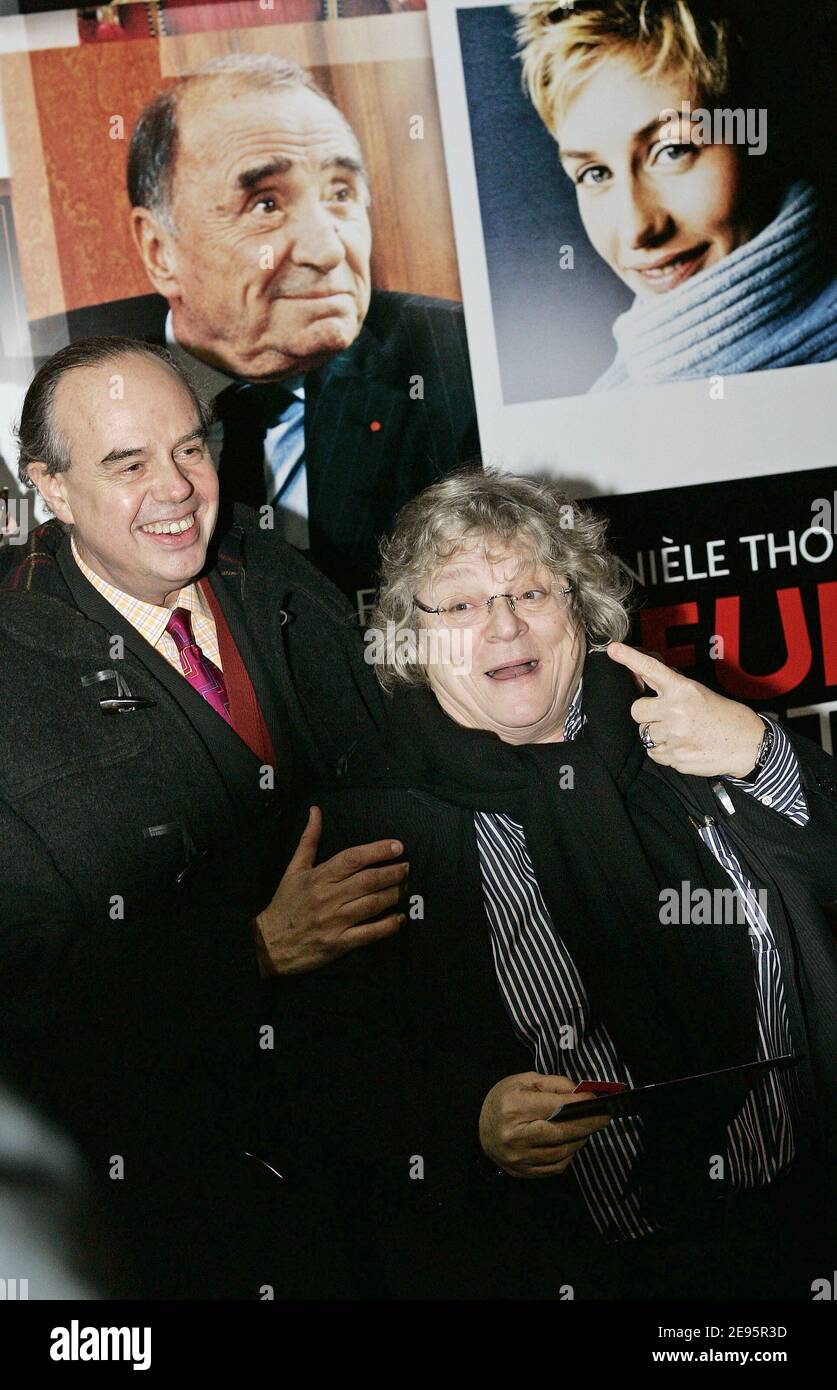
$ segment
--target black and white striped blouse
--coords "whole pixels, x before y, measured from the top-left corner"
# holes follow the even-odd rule
[[[591,1018],[583,982],[568,950],[554,928],[534,874],[522,826],[503,814],[476,812],[475,818],[484,896],[496,972],[503,1000],[517,1034],[533,1053],[534,1069],[545,1075],[563,1074],[573,1079],[617,1080],[634,1084],[628,1068],[618,1054],[604,1020]],[[629,1191],[632,1167],[642,1148],[642,1121],[636,1117],[622,1117],[592,1135],[570,1165],[595,1226],[611,1242],[636,1239],[657,1229],[652,1219],[640,1209],[637,1193]],[[726,1160],[733,1188],[762,1187],[789,1167],[794,1157],[793,1113],[797,1095],[790,1074],[771,1074],[759,1083],[728,1127]],[[722,827],[712,825],[697,832],[734,884],[748,927],[752,948],[760,1060],[791,1052],[791,1043],[780,963],[771,929],[756,890],[746,877]],[[786,734],[776,725],[770,759],[754,782],[726,779],[801,826],[809,819],[797,762]],[[564,723],[565,739],[575,739],[583,723],[580,685]]]

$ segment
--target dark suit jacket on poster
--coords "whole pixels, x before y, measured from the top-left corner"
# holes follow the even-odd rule
[[[283,841],[301,786],[332,771],[337,754],[374,717],[375,688],[361,657],[351,612],[339,592],[245,508],[236,508],[234,520],[211,553],[210,581],[251,680],[276,753],[275,789],[265,786],[260,759],[187,683],[84,578],[56,521],[38,529],[24,547],[0,554],[0,1043],[22,1090],[79,1140],[110,1202],[126,1224],[146,1296],[231,1294],[230,1266],[246,1245],[243,1223],[230,1210],[255,1111],[260,985],[251,921],[272,897],[289,852]],[[99,701],[116,695],[115,669],[133,694],[153,703],[132,713],[105,715]],[[124,638],[124,659],[113,658],[112,635]],[[110,1177],[116,1155],[124,1162],[124,1177]],[[87,685],[84,678],[104,670],[112,677]]]
[[[305,453],[308,480],[310,559],[355,602],[358,590],[374,588],[380,537],[389,533],[400,507],[423,488],[479,457],[479,440],[462,305],[417,295],[376,291],[358,340],[323,370],[306,377]],[[79,310],[66,315],[72,341],[92,333],[127,333],[148,341],[163,343],[166,304],[159,296],[147,297]],[[225,439],[221,481],[227,497],[256,507],[265,500],[261,470],[231,468]],[[52,350],[48,321],[33,326],[38,352]]]

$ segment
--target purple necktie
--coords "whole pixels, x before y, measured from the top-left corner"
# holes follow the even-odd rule
[[[178,649],[183,674],[189,683],[227,722],[231,723],[229,699],[222,672],[202,651],[194,640],[189,609],[177,608],[172,611],[166,630],[171,635]]]

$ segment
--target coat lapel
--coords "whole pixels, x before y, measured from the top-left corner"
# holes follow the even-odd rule
[[[204,743],[231,797],[237,805],[259,805],[259,760],[233,730],[189,684],[86,579],[74,561],[68,539],[64,539],[58,551],[57,561],[75,603],[87,617],[124,641],[125,646],[144,665],[155,680],[167,690]]]
[[[420,426],[423,416],[417,408],[414,421],[409,418],[410,400],[406,385],[393,386],[383,380],[382,349],[368,329],[363,329],[356,343],[321,373],[310,374],[307,381],[306,438],[306,467],[308,476],[310,545],[312,557],[329,572],[332,566],[363,565],[371,538],[379,538],[403,500],[400,495],[405,483],[403,459],[411,456],[411,433]]]
[[[278,683],[271,675],[251,635],[250,610],[259,596],[258,589],[252,578],[247,575],[243,550],[244,527],[237,521],[225,538],[209,577],[212,588],[227,621],[231,634],[249,674],[256,697],[269,731],[280,775],[286,775],[292,763],[292,749],[288,732],[288,721],[274,695]],[[279,642],[274,642],[271,647],[274,660],[282,663],[284,676],[284,653]],[[257,611],[253,625],[260,633],[265,629],[262,617]],[[247,591],[247,603],[245,607],[245,587]]]

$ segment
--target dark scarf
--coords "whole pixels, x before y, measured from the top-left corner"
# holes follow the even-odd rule
[[[580,970],[594,1019],[606,1024],[637,1085],[755,1060],[757,1043],[752,954],[746,925],[661,925],[660,888],[731,888],[731,882],[701,841],[689,817],[689,780],[652,765],[641,744],[629,709],[637,694],[630,674],[603,654],[590,654],[585,664],[582,707],[587,723],[573,742],[518,746],[507,744],[491,733],[465,729],[446,716],[428,689],[399,692],[392,701],[391,726],[383,761],[358,750],[357,776],[384,784],[405,786],[470,810],[504,812],[522,824],[535,873],[555,927]],[[672,1141],[693,1159],[699,1176],[706,1173],[709,1153],[723,1152],[723,1128],[739,1106],[742,1097],[719,1095],[716,1115],[679,1117]],[[698,783],[692,813],[700,814],[706,784]],[[572,789],[560,786],[567,767],[572,770]],[[673,1121],[672,1111],[659,1119],[664,1131]],[[463,911],[482,911],[482,904],[463,903]]]

